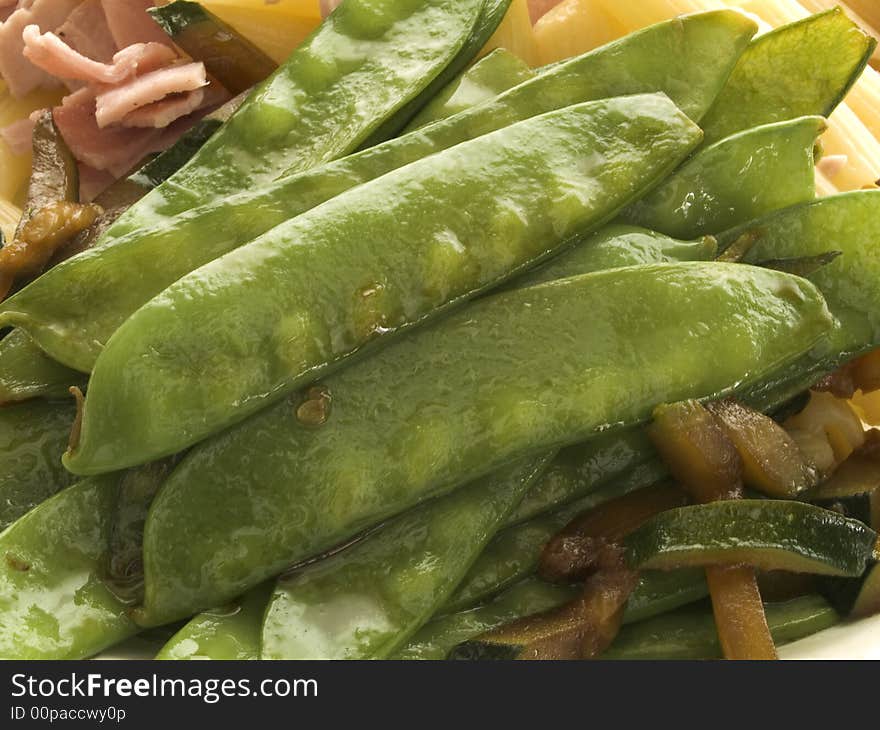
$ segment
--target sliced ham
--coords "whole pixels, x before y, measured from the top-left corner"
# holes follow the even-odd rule
[[[528,5],[532,22],[533,24],[562,1],[560,0],[528,0]]]
[[[24,154],[30,150],[32,145],[32,137],[34,125],[34,121],[29,117],[15,122],[0,130],[0,136],[15,154]]]
[[[142,107],[124,116],[121,120],[121,124],[127,127],[150,128],[162,129],[179,119],[188,115],[202,107],[206,96],[204,89],[197,89],[190,92],[170,96]]]
[[[174,66],[166,67],[135,78],[97,95],[96,116],[97,124],[103,128],[120,121],[125,117],[140,108],[161,100],[170,95],[188,92],[203,88],[208,82],[204,65],[201,61]]]
[[[156,42],[173,48],[173,44],[168,36],[146,11],[151,7],[162,4],[159,0],[101,0],[109,29],[118,47],[123,48],[136,43]]]
[[[71,14],[56,31],[58,37],[79,53],[93,60],[105,63],[111,62],[113,57],[119,49],[108,26],[101,0],[84,0]]]
[[[117,84],[133,76],[145,67],[152,69],[174,60],[176,56],[172,50],[160,44],[140,44],[128,47],[115,54],[110,64],[93,60],[79,53],[51,32],[41,33],[36,25],[26,26],[23,32],[24,54],[34,65],[59,78],[79,80],[90,83],[109,84]]]
[[[117,176],[121,176],[153,150],[162,132],[152,129],[135,129],[116,126],[103,129],[98,127],[94,114],[95,98],[93,90],[86,88],[67,96],[61,105],[53,110],[55,122],[61,134],[77,159],[97,170],[108,171]]]
[[[29,4],[24,3],[14,11],[0,27],[0,72],[12,94],[17,97],[21,97],[41,86],[52,88],[60,86],[59,81],[35,66],[23,56],[24,44],[22,37],[25,26],[34,25],[41,29],[52,30],[59,27],[82,0],[32,0]]]
[[[114,175],[106,171],[98,170],[88,165],[79,164],[79,198],[81,202],[91,202],[114,183],[116,179]]]

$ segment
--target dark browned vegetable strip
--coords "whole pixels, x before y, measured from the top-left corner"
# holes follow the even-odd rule
[[[704,503],[743,497],[742,460],[736,448],[713,415],[699,403],[691,401],[661,407],[655,410],[655,420],[648,429],[649,435],[674,476],[697,501]],[[773,659],[777,658],[753,568],[710,567],[706,571],[719,637],[726,659]]]
[[[238,94],[264,80],[276,70],[277,64],[260,49],[215,15],[198,3],[185,0],[178,0],[168,5],[152,8],[149,12],[179,47],[196,60],[203,62],[209,74],[214,77],[233,94]]]

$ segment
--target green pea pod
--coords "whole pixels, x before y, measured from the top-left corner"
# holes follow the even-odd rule
[[[84,387],[85,379],[83,375],[60,364],[50,358],[21,330],[14,330],[0,341],[0,403],[13,403],[35,398],[69,398],[69,388],[73,386]]]
[[[527,578],[507,590],[491,602],[470,610],[435,618],[414,635],[410,641],[390,658],[406,660],[444,660],[452,649],[459,644],[516,619],[558,607],[576,597],[579,590],[575,587],[553,585],[534,578]],[[691,603],[705,596],[707,588],[701,571],[672,571],[667,573],[651,572],[644,574],[628,602],[623,623],[641,621]]]
[[[766,381],[748,396],[755,405],[777,397],[781,389],[792,395],[809,387],[826,374],[835,370],[840,364],[880,345],[880,257],[876,252],[876,242],[880,237],[880,191],[857,191],[820,199],[809,204],[789,208],[719,235],[719,245],[726,249],[745,236],[755,240],[746,257],[748,261],[761,261],[817,255],[834,249],[843,254],[808,277],[824,294],[830,308],[841,324],[833,332],[827,346],[810,353]]]
[[[452,613],[472,607],[481,603],[531,574],[537,569],[542,549],[553,536],[575,517],[606,502],[654,484],[668,474],[662,464],[648,462],[600,489],[596,493],[588,495],[551,513],[509,528],[499,533],[481,554],[454,593],[442,608],[442,613]]]
[[[623,628],[611,647],[602,655],[601,659],[690,660],[722,658],[722,652],[711,609],[704,607],[692,607]],[[818,596],[805,596],[783,603],[766,605],[765,610],[769,626],[775,643],[780,645],[804,638],[835,625],[841,619],[825,600]]]
[[[865,68],[876,46],[876,41],[869,36],[838,7],[834,9],[779,28],[758,38],[742,56],[724,89],[702,123],[706,135],[705,144],[710,144],[743,130],[760,125],[811,115],[819,115],[827,118],[844,98]]]
[[[150,510],[145,531],[146,597],[140,621],[163,623],[224,602],[283,570],[286,565],[316,554],[424,500],[493,471],[511,460],[586,440],[614,423],[621,427],[646,420],[656,403],[717,396],[760,378],[815,346],[833,324],[821,297],[808,282],[786,274],[739,265],[692,263],[616,269],[484,298],[428,329],[413,332],[378,354],[325,380],[322,386],[282,402],[191,451],[167,481]]]
[[[227,123],[206,142],[188,164],[130,209],[108,231],[110,238],[150,225],[157,216],[173,216],[193,207],[273,180],[286,172],[304,170],[351,153],[384,122],[412,100],[454,59],[470,36],[484,5],[484,0],[346,0],[290,56],[272,76],[260,85]]]
[[[783,208],[811,201],[815,198],[815,168],[814,151],[817,138],[827,127],[822,117],[804,117],[796,120],[761,126],[736,134],[702,150],[655,190],[623,212],[621,219],[673,236],[691,238],[724,230]]]
[[[718,238],[720,247],[727,248],[744,235],[753,235],[755,240],[746,257],[749,262],[810,256],[834,250],[843,254],[808,277],[823,291],[830,307],[842,324],[835,334],[834,346],[841,351],[858,351],[880,344],[880,257],[876,252],[876,241],[880,239],[880,191],[858,191],[819,199],[808,204],[787,209],[721,234]]]
[[[472,62],[474,58],[490,39],[498,28],[510,8],[511,0],[486,0],[472,31],[458,53],[422,91],[405,106],[381,125],[361,147],[369,148],[398,135],[407,124]]]
[[[88,657],[136,633],[138,629],[128,618],[126,609],[102,583],[100,578],[105,561],[117,481],[113,475],[81,482],[60,492],[30,512],[0,534],[0,645],[0,659],[76,659]]]
[[[501,524],[553,457],[515,464],[404,515],[347,550],[304,569],[288,579],[279,579],[267,608],[262,633],[262,657],[268,659],[382,659],[395,651],[416,631],[425,624],[450,595]]]
[[[256,660],[260,658],[260,639],[263,616],[275,583],[269,582],[251,591],[238,601],[225,608],[199,614],[178,631],[162,648],[155,658],[159,660]]]
[[[618,95],[655,91],[665,91],[691,118],[698,119],[708,109],[753,33],[755,25],[732,10],[695,15],[651,27],[585,55],[566,62],[476,108],[354,156],[238,194],[169,219],[155,218],[151,228],[121,236],[106,236],[98,247],[58,266],[0,306],[0,323],[25,327],[43,349],[58,361],[88,373],[112,333],[135,311],[181,277],[280,224],[356,186],[452,146],[522,120],[579,103]]]
[[[479,61],[439,93],[406,127],[405,132],[410,132],[449,117],[493,99],[502,93],[534,77],[536,73],[531,70],[527,63],[506,49],[498,48]]]
[[[717,254],[717,243],[713,237],[705,237],[696,241],[682,241],[642,228],[624,224],[616,223],[607,226],[570,250],[561,254],[543,266],[530,271],[515,281],[515,286],[524,287],[583,274],[615,268],[668,262],[707,261],[714,259]]]
[[[701,138],[701,132],[663,95],[640,95],[584,104],[515,124],[419,161],[345,193],[178,281],[138,311],[115,333],[98,359],[89,385],[79,442],[65,457],[65,465],[76,474],[111,472],[176,453],[238,421],[329,371],[360,350],[427,320],[558,251],[575,236],[597,228],[673,168]]]
[[[0,408],[0,527],[1,531],[31,509],[71,483],[73,477],[61,466],[60,457],[66,447],[71,424],[75,414],[71,404],[48,403],[38,401]]]

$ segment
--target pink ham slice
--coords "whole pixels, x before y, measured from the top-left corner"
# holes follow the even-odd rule
[[[532,22],[533,24],[562,1],[560,0],[528,0],[528,5]]]
[[[76,158],[96,170],[108,171],[117,177],[123,175],[138,162],[155,149],[162,131],[151,129],[134,129],[117,126],[103,129],[99,128],[95,119],[95,98],[93,90],[85,88],[66,97],[61,105],[53,110],[55,120],[60,132]]]
[[[140,71],[151,70],[174,60],[177,54],[164,45],[151,43],[129,46],[114,55],[111,64],[102,63],[91,59],[77,52],[52,32],[42,33],[36,25],[29,25],[23,31],[24,55],[33,64],[53,76],[64,79],[85,81],[90,83],[117,84],[133,76]]]
[[[161,129],[203,107],[206,95],[204,89],[197,89],[191,92],[169,96],[161,100],[142,107],[124,116],[121,120],[122,125],[128,127]]]
[[[100,0],[84,0],[68,17],[64,23],[55,31],[58,36],[73,49],[84,56],[97,61],[106,63],[110,62],[119,49],[109,28],[102,5]]]
[[[59,81],[32,64],[23,56],[24,44],[22,37],[23,29],[29,25],[35,25],[42,29],[51,30],[59,27],[79,4],[82,0],[31,0],[18,7],[0,27],[0,72],[12,94],[17,97],[21,97],[41,86],[52,88],[59,86]]]
[[[32,138],[34,122],[30,117],[17,121],[0,130],[0,136],[15,154],[24,154],[30,150],[32,145]]]
[[[163,99],[170,95],[194,91],[205,87],[208,83],[204,63],[194,62],[159,69],[133,79],[97,95],[95,116],[99,127],[103,128],[122,120],[136,110]]]
[[[148,8],[163,4],[160,0],[101,0],[110,31],[118,47],[123,48],[136,43],[152,42],[165,44],[172,48],[173,44],[168,36],[154,20],[146,12]]]

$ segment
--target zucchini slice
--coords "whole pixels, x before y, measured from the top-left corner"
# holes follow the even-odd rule
[[[668,569],[697,566],[746,564],[761,569],[854,577],[862,575],[873,554],[878,535],[865,524],[831,511],[803,503],[771,500],[736,500],[674,509],[655,517],[626,539],[627,561],[633,569]]]
[[[171,4],[149,9],[149,13],[178,46],[195,59],[204,63],[206,70],[234,95],[241,93],[270,76],[277,68],[275,61],[225,22],[198,3],[187,0],[177,0]]]

